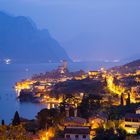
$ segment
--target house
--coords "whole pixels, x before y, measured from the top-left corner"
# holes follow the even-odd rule
[[[71,127],[73,126],[67,126],[66,128],[65,126],[64,133],[66,139],[75,140],[90,140],[90,128],[88,127],[83,126],[81,127],[75,126]]]
[[[140,114],[126,114],[124,120],[124,129],[125,129],[127,133],[134,134],[136,134],[137,130],[140,126]]]
[[[136,110],[136,114],[140,114],[140,105]]]
[[[88,74],[89,78],[94,78],[100,73],[97,71],[89,71]]]

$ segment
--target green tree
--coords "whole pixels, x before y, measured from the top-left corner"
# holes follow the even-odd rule
[[[88,118],[91,114],[92,116],[93,111],[97,111],[101,106],[100,102],[101,98],[101,96],[96,94],[89,94],[88,96],[84,96],[82,101],[79,107],[78,108],[80,111],[81,117]]]
[[[43,129],[47,128],[47,129],[51,127],[56,126],[60,123],[63,118],[63,114],[62,114],[57,110],[59,109],[45,109],[41,110],[37,115],[36,118],[37,118],[41,129]]]
[[[123,107],[124,104],[123,93],[121,95],[121,104]]]
[[[123,140],[126,136],[126,131],[125,130],[121,128],[117,128],[116,130],[119,137],[119,138]]]
[[[5,126],[0,126],[0,140],[32,140],[32,139],[28,133],[26,131],[22,125],[19,125],[13,126],[14,125],[8,126],[3,125]]]
[[[2,120],[1,125],[4,126],[5,124],[4,120]]]
[[[12,125],[19,125],[20,123],[20,119],[19,114],[16,110],[14,117],[13,122],[12,120]]]
[[[96,137],[92,140],[124,140],[124,139],[126,135],[125,131],[121,129],[117,129],[116,132],[113,128],[107,129],[106,130],[102,128],[100,128],[96,130]]]
[[[130,97],[130,93],[128,93],[127,104],[128,105],[130,105],[131,102]]]

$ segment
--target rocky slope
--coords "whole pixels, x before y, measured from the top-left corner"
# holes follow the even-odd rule
[[[29,18],[22,16],[15,17],[5,13],[1,12],[0,13],[0,59],[10,58],[11,59],[17,62],[47,62],[51,61],[53,62],[57,62],[63,59],[65,59],[69,61],[71,61],[64,49],[60,46],[58,42],[50,35],[47,29],[43,29],[43,30],[38,29],[33,21]]]

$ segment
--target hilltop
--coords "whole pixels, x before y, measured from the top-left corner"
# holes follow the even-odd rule
[[[112,70],[115,72],[127,73],[131,72],[134,73],[138,70],[140,70],[140,59],[133,61],[121,66],[114,67],[109,70],[109,71]]]
[[[52,37],[47,29],[38,29],[35,23],[30,18],[22,16],[19,16],[15,17],[3,12],[0,12],[0,59],[9,58],[17,62],[47,62],[51,61],[54,62],[58,62],[63,59],[68,60],[66,61],[71,61],[69,57],[65,51],[56,40]]]

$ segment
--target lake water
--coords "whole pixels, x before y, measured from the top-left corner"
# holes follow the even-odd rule
[[[25,118],[32,119],[34,118],[37,113],[38,112],[42,109],[46,107],[47,107],[47,105],[43,105],[31,103],[21,103],[16,99],[16,95],[15,91],[13,87],[16,82],[30,77],[34,74],[43,72],[50,71],[57,68],[60,64],[53,64],[55,63],[51,64],[10,64],[8,65],[4,64],[0,64],[0,120],[3,119],[4,119],[6,123],[11,123],[11,121],[14,115],[15,111],[18,111],[20,115],[21,116]],[[72,71],[74,71],[82,69],[87,71],[90,70],[96,70],[103,66],[109,67],[115,65],[112,63],[103,63],[105,64],[99,63],[98,64],[92,63],[73,63],[69,64],[69,69]],[[27,70],[28,68],[28,72]]]

